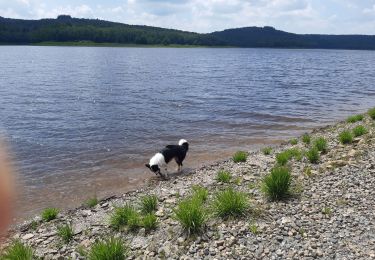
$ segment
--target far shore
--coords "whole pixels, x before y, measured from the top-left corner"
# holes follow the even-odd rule
[[[52,46],[60,47],[58,46],[67,47],[122,47],[133,48],[131,47],[138,48],[238,48],[240,47],[224,46],[217,46],[195,45],[189,45],[171,44],[167,45],[143,44],[132,44],[110,43],[100,43],[87,41],[75,42],[63,42],[47,41],[49,42],[32,43],[18,44],[14,44],[0,43],[0,46]]]

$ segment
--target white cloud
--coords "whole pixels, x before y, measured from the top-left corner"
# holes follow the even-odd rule
[[[363,13],[366,14],[375,15],[375,3],[371,8],[367,8],[363,9]]]
[[[11,8],[8,8],[4,9],[0,9],[0,16],[5,17],[19,18],[23,18],[20,15]]]
[[[88,17],[89,18],[93,17],[93,11],[90,6],[85,5],[73,6],[67,5],[69,6],[59,6],[51,10],[47,10],[46,8],[40,7],[33,10],[32,13],[38,18],[51,18],[56,17],[61,14],[65,14],[80,18]]]

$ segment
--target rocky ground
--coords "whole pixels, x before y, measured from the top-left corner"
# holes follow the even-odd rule
[[[300,137],[297,145],[285,144],[274,148],[270,155],[265,155],[260,151],[250,153],[246,163],[235,163],[231,160],[204,167],[183,175],[172,176],[170,180],[153,182],[145,189],[100,201],[93,209],[83,207],[59,214],[58,218],[48,223],[43,223],[36,217],[37,223],[23,225],[17,229],[14,237],[33,247],[38,255],[48,259],[85,259],[82,252],[88,250],[97,239],[110,236],[120,236],[130,249],[130,259],[315,259],[375,259],[375,130],[374,121],[366,115],[364,121],[352,124],[343,122],[311,132],[312,137],[324,136],[328,141],[328,153],[321,156],[319,164],[311,164],[305,157],[300,161],[289,161],[293,174],[293,196],[281,202],[270,202],[260,190],[260,182],[275,164],[275,155],[281,151],[295,146],[303,150],[307,149]],[[251,209],[243,218],[227,220],[211,217],[202,233],[197,236],[188,236],[173,217],[173,210],[180,200],[191,193],[191,187],[197,184],[207,187],[209,191],[208,205],[217,191],[229,185],[248,194]],[[129,202],[135,204],[143,194],[155,194],[159,198],[157,215],[159,222],[157,229],[146,235],[144,228],[134,232],[117,232],[110,228],[108,219],[115,206]],[[350,129],[359,124],[366,126],[368,133],[354,140],[353,144],[343,145],[338,142],[338,134],[344,129]],[[70,221],[75,231],[74,240],[65,245],[57,234],[57,226]],[[223,184],[216,180],[217,171],[221,169],[229,170],[233,176],[231,184]]]

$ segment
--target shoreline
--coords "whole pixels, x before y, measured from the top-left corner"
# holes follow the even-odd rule
[[[232,159],[221,160],[181,174],[171,174],[171,179],[166,181],[150,179],[142,188],[101,200],[92,208],[84,206],[61,212],[55,220],[44,222],[38,217],[16,226],[12,232],[12,237],[18,239],[34,248],[37,255],[52,259],[71,257],[75,259],[86,259],[79,248],[89,251],[95,240],[110,236],[120,237],[131,250],[130,259],[179,258],[230,259],[244,257],[260,259],[267,258],[283,259],[353,257],[357,259],[368,259],[375,256],[373,235],[375,230],[374,216],[375,204],[371,199],[375,194],[375,121],[366,114],[363,121],[352,123],[341,121],[325,126],[313,129],[309,133],[313,141],[319,137],[325,137],[328,143],[328,152],[320,154],[320,160],[317,164],[311,163],[303,156],[300,160],[290,159],[287,165],[291,168],[293,196],[281,202],[270,202],[261,191],[261,182],[275,164],[276,154],[291,148],[306,151],[310,147],[302,142],[302,137],[297,137],[297,144],[285,142],[274,147],[270,155],[266,155],[261,150],[249,151],[246,162],[234,163]],[[202,233],[196,236],[190,236],[183,231],[179,223],[174,217],[174,212],[180,200],[188,197],[191,192],[191,187],[198,184],[208,189],[208,201],[212,201],[217,191],[230,187],[245,193],[252,209],[242,217],[226,220],[210,216]],[[157,229],[145,234],[144,227],[132,232],[126,229],[118,231],[111,229],[108,219],[116,207],[128,203],[138,205],[140,198],[147,194],[155,194],[158,199],[158,208],[156,215],[159,221]],[[338,137],[343,129],[350,130],[359,125],[366,126],[367,133],[357,137],[349,144],[340,144]],[[70,222],[74,230],[74,238],[68,244],[62,243],[56,231],[57,226]],[[217,181],[217,172],[222,169],[229,171],[233,178],[229,184]]]
[[[225,46],[195,45],[188,45],[172,44],[168,45],[146,44],[132,44],[110,43],[98,43],[94,42],[90,43],[70,42],[43,42],[39,43],[24,43],[20,44],[4,43],[0,43],[0,47],[3,46],[13,46],[50,47],[98,47],[121,48],[176,48],[178,49],[189,48],[187,49],[194,48],[200,49],[198,48],[206,49],[204,48],[223,49],[264,49],[287,50],[323,50],[330,51],[328,50],[339,51],[362,51],[366,52],[371,51],[371,52],[375,51],[374,49],[366,49],[344,48],[322,48],[284,47],[252,47],[230,46]]]
[[[67,185],[66,181],[45,188],[26,193],[28,187],[19,188],[25,195],[21,194],[18,207],[20,209],[15,217],[15,222],[20,223],[37,215],[46,207],[56,207],[62,210],[67,210],[78,207],[86,200],[95,195],[99,198],[122,194],[131,191],[139,189],[147,186],[147,181],[155,181],[155,175],[145,168],[143,164],[150,159],[146,158],[135,163],[136,167],[128,167],[128,165],[114,165],[114,169],[125,169],[119,174],[115,174],[108,170],[89,180],[83,179],[75,179],[80,185],[73,186],[74,184]],[[192,147],[184,166],[184,171],[193,171],[207,165],[215,164],[216,162],[225,160],[231,156],[237,149],[244,149],[257,150],[266,145],[274,146],[279,144],[283,141],[276,137],[274,138],[261,141],[252,139],[238,147],[238,143],[230,143],[228,147],[224,150],[215,149],[215,153],[211,154],[206,151]],[[169,168],[172,172],[176,169],[173,161]],[[47,183],[52,183],[54,179],[52,175]],[[68,186],[67,190],[61,190],[61,186]],[[50,199],[45,200],[46,196]],[[86,181],[83,185],[82,181]]]

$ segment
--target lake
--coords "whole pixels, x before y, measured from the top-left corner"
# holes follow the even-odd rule
[[[166,145],[177,143],[181,137],[189,141],[191,149],[184,165],[187,170],[209,162],[226,158],[239,149],[249,150],[278,143],[308,131],[315,127],[332,123],[354,113],[363,112],[375,105],[375,52],[369,51],[216,48],[121,48],[0,46],[0,128],[12,150],[23,188],[20,208],[25,215],[35,214],[46,206],[73,207],[95,194],[100,197],[123,192],[137,187],[147,179],[153,176],[144,165],[152,155]]]

